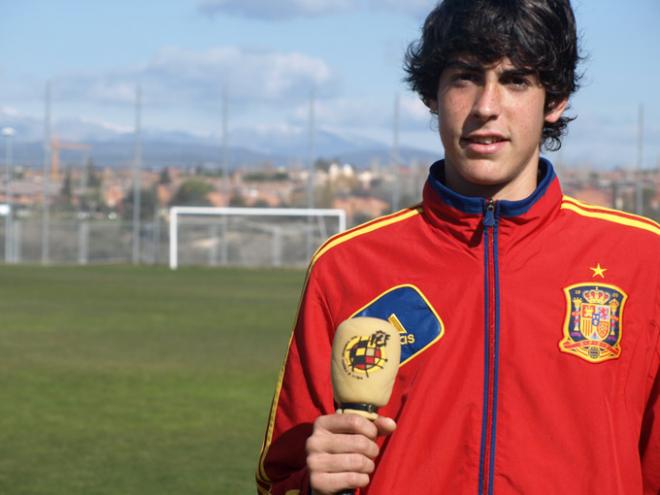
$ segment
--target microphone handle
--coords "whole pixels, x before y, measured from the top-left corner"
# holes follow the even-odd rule
[[[339,410],[346,414],[358,414],[368,418],[372,421],[377,417],[377,408],[374,404],[360,403],[341,403],[339,406]],[[355,489],[346,489],[339,492],[336,492],[335,495],[355,495]]]

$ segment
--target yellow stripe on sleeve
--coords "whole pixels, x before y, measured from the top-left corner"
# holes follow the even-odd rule
[[[422,213],[422,207],[415,207],[417,208],[402,210],[401,214],[392,217],[388,217],[380,221],[375,222],[362,227],[358,227],[355,229],[346,233],[341,234],[332,239],[321,247],[314,255],[310,264],[313,266],[315,262],[329,250],[351,239],[374,231],[387,226],[407,219]]]
[[[603,208],[604,211],[594,211],[586,209],[582,204],[571,198],[566,198],[571,200],[562,202],[561,209],[565,209],[586,217],[599,219],[651,232],[660,236],[660,226],[654,222],[643,217],[622,215],[615,210]]]

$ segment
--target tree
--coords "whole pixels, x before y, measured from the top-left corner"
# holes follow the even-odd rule
[[[246,202],[243,196],[239,194],[235,194],[230,197],[229,202],[229,206],[232,207],[242,207],[246,206]]]
[[[73,192],[72,177],[71,170],[67,169],[64,177],[62,185],[60,194],[64,205],[71,205],[73,197]]]
[[[158,183],[164,185],[170,184],[171,183],[171,179],[168,166],[166,167],[161,170]]]
[[[209,206],[210,202],[207,195],[214,190],[213,185],[198,179],[190,179],[182,183],[170,201],[170,206]]]
[[[108,210],[104,201],[102,193],[100,188],[89,188],[80,194],[78,198],[79,203],[78,207],[79,211],[90,213],[96,213]]]
[[[94,189],[99,189],[102,183],[102,179],[101,174],[97,171],[92,159],[90,157],[85,164],[86,183],[87,187]]]
[[[155,188],[150,188],[148,189],[141,189],[140,194],[140,220],[149,220],[153,219],[157,198]],[[124,219],[131,220],[133,219],[133,193],[131,189],[122,200],[122,216]]]
[[[78,195],[78,210],[82,212],[91,213],[96,213],[104,211],[108,208],[103,199],[102,186],[102,174],[95,166],[92,159],[88,158],[84,166],[83,174],[80,191]]]

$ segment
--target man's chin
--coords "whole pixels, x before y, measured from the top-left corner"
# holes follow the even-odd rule
[[[497,164],[489,160],[472,161],[472,159],[459,173],[464,181],[473,184],[483,186],[496,186],[506,182],[506,177],[502,176],[501,169]]]

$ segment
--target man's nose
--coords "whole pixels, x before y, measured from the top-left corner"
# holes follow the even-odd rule
[[[484,121],[495,119],[499,115],[501,108],[501,99],[500,88],[496,83],[488,81],[482,86],[480,88],[476,95],[472,110],[473,116]]]

